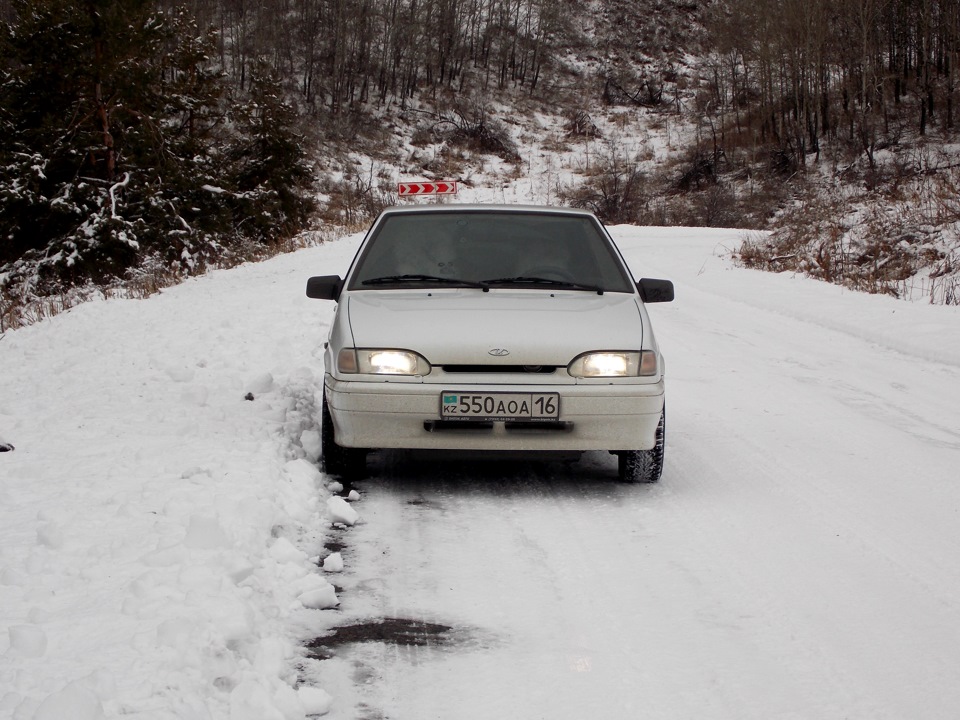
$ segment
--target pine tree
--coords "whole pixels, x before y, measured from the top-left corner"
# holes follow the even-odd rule
[[[240,136],[234,143],[228,155],[232,182],[246,211],[249,224],[247,231],[260,241],[269,241],[271,237],[286,236],[305,224],[314,208],[314,201],[302,192],[312,185],[313,173],[307,162],[304,138],[297,133],[298,112],[284,97],[279,77],[266,63],[260,62],[252,70],[249,99],[235,106],[233,117]]]
[[[279,99],[264,96],[248,127],[249,141],[228,125],[228,84],[208,59],[215,45],[185,11],[158,12],[148,0],[12,0],[16,19],[5,28],[0,48],[0,129],[6,139],[0,151],[0,285],[34,271],[43,279],[38,291],[51,291],[65,284],[113,279],[148,258],[196,270],[245,233],[272,239],[255,221],[261,214],[255,202],[262,199],[275,204],[286,233],[302,227],[309,207],[292,188],[305,182],[296,160],[285,177],[278,165],[302,150],[281,147],[283,139],[270,129],[292,127]],[[229,148],[245,147],[243,158]]]

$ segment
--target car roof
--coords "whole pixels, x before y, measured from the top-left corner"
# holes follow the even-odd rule
[[[506,212],[556,214],[566,214],[574,216],[595,218],[595,214],[588,210],[577,208],[539,205],[501,204],[473,204],[435,203],[386,207],[381,214],[395,214],[399,213],[424,214],[451,212],[493,212],[501,213]]]

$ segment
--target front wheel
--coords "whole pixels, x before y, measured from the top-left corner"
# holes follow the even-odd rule
[[[656,440],[654,448],[647,450],[622,451],[618,453],[618,475],[621,482],[634,483],[655,483],[661,478],[664,456],[665,434],[665,407],[661,414],[656,433]]]
[[[324,391],[322,402],[321,419],[321,448],[324,471],[330,474],[339,476],[347,480],[356,479],[362,477],[366,469],[366,450],[357,448],[350,448],[341,446],[336,443],[334,427]]]

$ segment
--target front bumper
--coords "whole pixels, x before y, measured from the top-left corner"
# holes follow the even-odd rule
[[[328,374],[325,378],[325,390],[338,444],[345,447],[423,449],[584,451],[591,450],[646,450],[654,447],[656,430],[664,404],[664,380],[647,384],[565,385],[554,384],[505,386],[494,384],[461,386],[471,392],[558,392],[560,396],[560,417],[558,423],[443,423],[440,416],[440,392],[460,389],[455,382],[448,385],[353,381],[340,381]]]

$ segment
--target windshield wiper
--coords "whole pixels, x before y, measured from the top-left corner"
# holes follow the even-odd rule
[[[598,286],[586,285],[570,281],[532,276],[516,276],[485,280],[481,283],[488,286],[497,285],[519,285],[530,284],[547,285],[561,287],[566,289],[581,290],[595,292],[599,295],[605,294],[603,288]]]
[[[393,275],[374,278],[362,281],[361,285],[377,285],[398,284],[424,282],[436,283],[483,289],[485,292],[489,290],[484,283],[480,283],[462,279],[436,276],[424,274],[403,274],[401,275]]]

